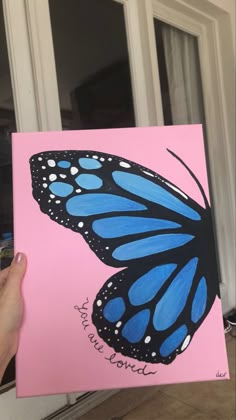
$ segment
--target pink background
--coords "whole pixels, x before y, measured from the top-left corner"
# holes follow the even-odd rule
[[[95,295],[109,277],[117,270],[102,263],[93,253],[80,235],[55,223],[46,215],[42,213],[32,194],[29,158],[36,153],[49,150],[95,150],[118,155],[143,165],[155,171],[175,184],[195,200],[203,205],[203,201],[197,186],[186,170],[165,148],[172,150],[185,161],[198,178],[209,197],[201,126],[158,127],[127,129],[14,134],[13,139],[13,157],[15,250],[26,252],[28,259],[28,268],[23,284],[23,294],[25,302],[25,312],[17,358],[17,395],[21,397],[81,391],[195,381],[220,379],[215,377],[218,370],[226,374],[225,378],[229,378],[220,300],[217,298],[208,316],[194,336],[189,348],[170,365],[147,364],[146,371],[158,371],[155,375],[145,376],[111,365],[103,356],[109,357],[114,351],[97,336],[95,327],[90,322],[90,328],[84,332],[79,312],[74,309],[75,305],[81,306],[88,296],[90,313]],[[95,350],[87,337],[88,333],[94,333],[106,351],[101,355]],[[116,360],[128,361],[140,368],[146,364],[117,354]]]

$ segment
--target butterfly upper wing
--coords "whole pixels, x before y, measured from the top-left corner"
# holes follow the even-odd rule
[[[207,281],[203,274],[199,259],[195,257],[181,265],[171,263],[147,268],[138,265],[135,270],[128,268],[112,276],[100,290],[94,302],[92,320],[97,329],[99,336],[118,352],[141,361],[152,363],[171,363],[178,353],[183,352],[188,346],[194,334],[208,313],[213,303],[215,296],[209,292]]]
[[[133,162],[119,157],[98,152],[84,151],[52,151],[36,154],[30,160],[32,178],[33,194],[42,211],[59,224],[82,234],[89,246],[104,263],[117,267],[124,267],[144,258],[149,260],[149,264],[169,258],[169,253],[177,259],[182,252],[182,248],[187,245],[191,252],[192,243],[201,233],[203,227],[204,209],[176,187],[152,171]]]

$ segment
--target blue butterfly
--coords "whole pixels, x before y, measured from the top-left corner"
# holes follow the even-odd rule
[[[98,293],[93,305],[92,321],[100,337],[117,352],[140,361],[169,364],[188,347],[195,333],[209,312],[219,291],[217,273],[217,267],[210,207],[203,188],[191,170],[178,156],[168,150],[186,169],[198,186],[204,199],[205,208],[194,201],[175,185],[151,170],[129,160],[105,153],[89,151],[70,151],[47,151],[32,156],[30,160],[32,178],[33,196],[38,203],[42,212],[61,225],[81,234],[91,249],[102,262],[110,266],[123,268],[119,272],[109,278]]]

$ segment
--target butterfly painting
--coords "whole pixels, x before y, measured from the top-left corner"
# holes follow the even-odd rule
[[[151,363],[169,364],[190,345],[193,337],[209,313],[217,295],[219,296],[215,247],[210,207],[203,188],[193,172],[181,158],[168,149],[170,154],[194,181],[200,191],[205,204],[201,206],[177,186],[153,171],[139,164],[115,155],[95,151],[64,150],[66,151],[47,151],[34,154],[30,159],[33,195],[43,213],[49,216],[51,220],[81,235],[94,254],[106,265],[121,269],[108,279],[104,279],[104,284],[94,299],[92,316],[92,321],[101,339],[116,352],[136,360]]]

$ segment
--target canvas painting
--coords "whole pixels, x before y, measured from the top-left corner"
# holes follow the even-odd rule
[[[17,357],[17,395],[21,397],[39,395],[185,382],[225,379],[229,378],[220,300],[218,258],[207,171],[206,157],[201,125],[186,126],[17,134],[13,138],[13,161],[15,248],[26,253],[28,258],[28,268],[23,287],[25,311]]]

